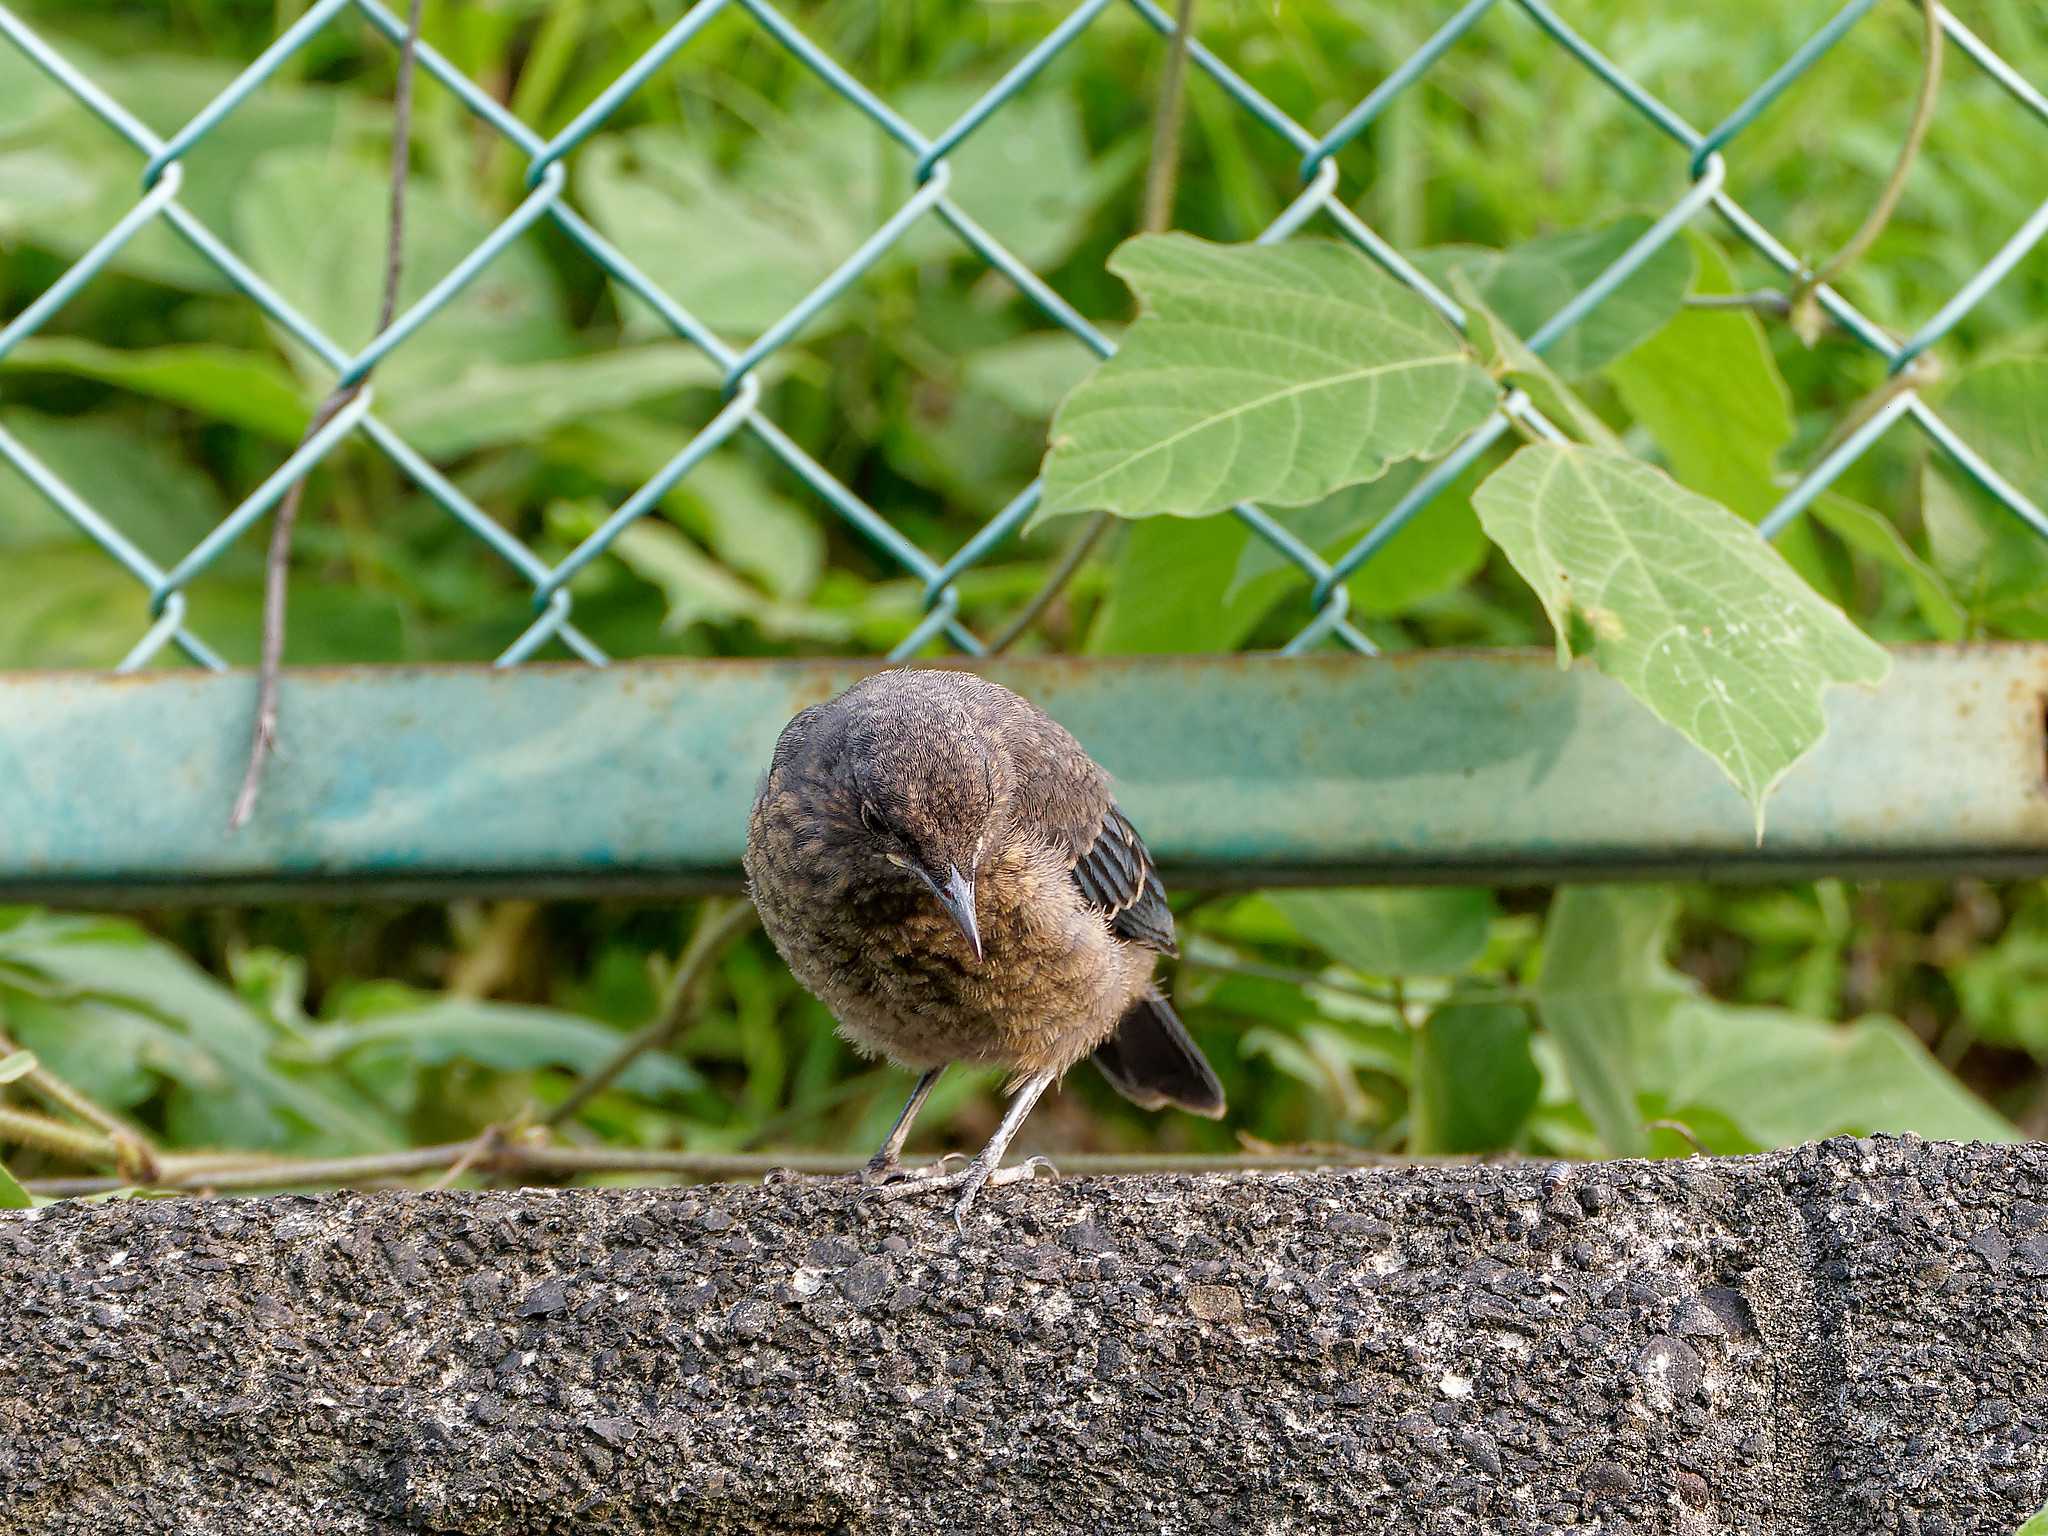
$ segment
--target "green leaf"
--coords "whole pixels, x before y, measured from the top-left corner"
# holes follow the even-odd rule
[[[1727,1152],[1775,1147],[1840,1133],[1910,1131],[1924,1136],[2010,1140],[2012,1128],[1948,1074],[1902,1026],[1882,1017],[1840,1025],[1778,1009],[1732,1006],[1707,999],[1662,960],[1677,902],[1667,891],[1578,886],[1559,892],[1552,905],[1536,994],[1539,1016],[1560,1049],[1574,1093],[1612,1153],[1639,1156],[1647,1147],[1642,1125],[1650,1118],[1677,1118]]]
[[[838,615],[772,598],[754,588],[709,557],[672,526],[644,518],[622,530],[610,550],[625,567],[660,589],[669,605],[663,631],[676,634],[698,624],[728,624],[743,620],[756,625],[764,635],[778,639],[845,640],[852,629],[847,620]]]
[[[308,1027],[303,1051],[315,1061],[336,1061],[358,1056],[394,1058],[420,1066],[439,1066],[460,1060],[507,1072],[556,1067],[585,1075],[608,1061],[623,1043],[623,1035],[592,1020],[548,1008],[450,998],[426,1002],[360,1020]],[[649,1096],[681,1092],[702,1086],[702,1079],[682,1061],[663,1052],[639,1056],[617,1080],[625,1090]]]
[[[1932,561],[1975,620],[2001,634],[2021,638],[2048,638],[2048,544],[1942,456],[1930,454],[1923,469],[1921,504]],[[1942,414],[2007,480],[2041,504],[2048,477],[2048,357],[2016,357],[1972,366],[1939,401]]]
[[[1063,332],[1024,335],[996,345],[977,348],[962,361],[963,379],[968,388],[996,400],[1023,417],[1049,421],[1064,398],[1081,382],[1098,360],[1077,340]]]
[[[164,1026],[183,1051],[203,1056],[208,1090],[196,1093],[182,1082],[172,1091],[168,1117],[174,1139],[186,1144],[294,1145],[311,1150],[366,1151],[392,1145],[396,1128],[368,1107],[277,1069],[270,1059],[271,1031],[238,997],[200,970],[183,954],[116,920],[39,916],[0,931],[0,967],[31,979],[47,1003],[64,1005],[84,1048],[66,1053],[55,1029],[41,1034],[33,1046],[54,1071],[88,1091],[73,1067],[101,1044],[88,1034],[94,1024],[139,1014]],[[32,1037],[25,1021],[15,1020],[24,1044]],[[128,1039],[147,1038],[130,1027]],[[184,1070],[194,1072],[191,1054]]]
[[[2027,1520],[2019,1529],[2015,1536],[2048,1536],[2048,1506],[2044,1506],[2043,1509]]]
[[[432,393],[413,393],[389,412],[391,423],[416,449],[432,458],[445,459],[485,448],[531,442],[557,427],[585,417],[653,401],[689,389],[714,389],[720,374],[696,346],[667,341],[586,356],[529,363],[475,362]]]
[[[782,127],[768,147],[733,171],[714,165],[695,138],[660,125],[600,139],[575,158],[578,195],[600,229],[692,315],[722,333],[753,336],[769,328],[825,278],[868,235],[853,211],[875,207],[873,135],[864,123],[850,131],[823,132],[799,124]],[[636,299],[621,302],[638,325],[646,307]]]
[[[1450,286],[1453,274],[1463,272],[1485,305],[1522,337],[1535,333],[1652,226],[1648,216],[1632,215],[1605,226],[1542,237],[1505,250],[1452,246],[1420,252],[1415,265],[1441,286]],[[1547,364],[1565,379],[1577,379],[1601,369],[1665,327],[1680,308],[1692,273],[1692,255],[1685,243],[1673,239],[1650,256],[1618,289],[1544,351]]]
[[[1493,465],[1491,452],[1480,456],[1347,579],[1353,613],[1389,617],[1465,584],[1483,566],[1489,546],[1470,498]],[[1323,556],[1334,560],[1372,526],[1377,525],[1429,470],[1427,465],[1410,461],[1395,465],[1379,480],[1345,488],[1308,507],[1276,511],[1275,519]],[[1233,600],[1250,590],[1281,592],[1305,579],[1297,566],[1264,538],[1252,537],[1245,547],[1229,591]]]
[[[1906,578],[1920,616],[1937,638],[1949,642],[1963,639],[1969,619],[1942,577],[1918,556],[1894,522],[1871,509],[1832,492],[1817,499],[1811,507],[1812,515],[1847,545]]]
[[[75,162],[60,154],[36,148],[0,153],[0,235],[11,236],[36,228],[40,223],[66,214],[89,200],[92,190],[87,174]],[[4,111],[4,97],[0,97],[0,111]]]
[[[1536,1003],[1544,1027],[1556,1043],[1575,1096],[1611,1154],[1640,1157],[1648,1145],[1636,1102],[1639,1044],[1685,996],[1683,983],[1662,961],[1666,933],[1677,904],[1667,892],[1567,886],[1554,897],[1545,931]]]
[[[1682,489],[1661,472],[1621,454],[1542,443],[1525,447],[1479,489],[1476,499],[1482,524],[1541,600],[1557,632],[1560,664],[1570,661],[1570,615],[1583,614],[1595,637],[1594,659],[1658,715],[1714,758],[1754,807],[1761,838],[1764,798],[1826,731],[1822,694],[1830,683],[1879,683],[1889,670],[1889,656],[1808,586],[1752,528],[1725,508]]]
[[[1491,894],[1485,890],[1449,888],[1406,890],[1355,888],[1275,891],[1266,895],[1305,939],[1352,969],[1372,975],[1455,974],[1476,959],[1484,948],[1495,909]]]
[[[325,153],[336,141],[344,119],[345,93],[272,79],[209,131],[181,160],[184,176],[177,201],[207,227],[225,237],[233,228],[233,205],[259,159],[279,151]],[[36,128],[38,142],[74,165],[74,196],[34,214],[20,231],[25,239],[66,257],[80,255],[134,207],[138,193],[133,152],[60,89],[56,99],[65,105]],[[243,64],[200,60],[157,51],[142,52],[124,38],[117,56],[99,56],[66,38],[64,54],[133,114],[165,137],[192,118],[230,85]],[[159,218],[147,225],[111,257],[110,270],[188,289],[230,292],[230,281]],[[374,226],[381,250],[383,219],[379,213]],[[0,81],[0,101],[9,93]]]
[[[1243,641],[1272,606],[1285,584],[1272,581],[1257,589],[1240,589],[1233,577],[1254,533],[1235,518],[1214,518],[1190,524],[1144,521],[1125,528],[1112,572],[1109,590],[1083,647],[1089,654],[1150,654],[1229,651]]]
[[[1920,484],[1920,508],[1932,565],[1966,609],[1970,623],[2013,638],[2048,639],[2048,545],[1992,497],[1931,457],[1923,463]]]
[[[1483,300],[1468,273],[1456,269],[1451,275],[1453,293],[1467,314],[1467,333],[1487,370],[1505,386],[1521,389],[1552,424],[1576,440],[1619,451],[1622,444],[1610,428]]]
[[[296,446],[311,412],[299,383],[279,362],[264,354],[213,344],[175,345],[124,351],[81,339],[32,337],[15,348],[0,364],[6,370],[55,373],[94,380],[194,410],[211,423],[237,426]]]
[[[0,1164],[0,1209],[27,1209],[33,1206],[34,1200],[23,1187],[12,1175],[4,1164]]]
[[[1147,306],[1119,349],[1069,396],[1054,419],[1040,516],[1101,507],[1131,517],[1211,514],[1245,498],[1300,505],[1351,482],[1374,479],[1399,459],[1438,456],[1487,416],[1499,394],[1462,342],[1421,298],[1347,247],[1315,241],[1272,246],[1217,246],[1182,235],[1141,236],[1120,246],[1109,263]]]
[[[25,1077],[37,1069],[38,1059],[31,1050],[15,1050],[0,1059],[0,1085],[6,1085]]]
[[[1542,1081],[1531,1052],[1532,1030],[1525,1010],[1513,1004],[1451,1003],[1433,1012],[1416,1036],[1410,1148],[1420,1154],[1484,1152],[1512,1145],[1537,1101]]]
[[[747,459],[727,452],[704,460],[662,498],[661,508],[680,528],[704,542],[722,563],[757,582],[771,596],[793,602],[811,595],[825,570],[826,539],[810,506],[777,493]],[[580,420],[550,435],[541,449],[550,462],[571,465],[592,476],[634,491],[658,474],[690,441],[687,432],[624,413]]]
[[[1662,1098],[1662,1114],[1691,1124],[1710,1116],[1729,1122],[1753,1148],[1767,1149],[1842,1134],[1911,1133],[1932,1139],[2007,1141],[2018,1139],[2015,1129],[1958,1082],[1902,1024],[1876,1015],[1843,1026],[1778,1009],[1736,1007],[1692,999],[1672,1011],[1644,1043],[1643,1084]]]
[[[1722,503],[1753,523],[1778,501],[1777,459],[1793,432],[1790,393],[1779,371],[1760,320],[1748,310],[1680,308],[1656,334],[1611,363],[1606,373],[1628,411],[1654,440],[1674,478],[1693,491]],[[1696,263],[1695,293],[1710,295],[1740,291],[1725,255],[1703,235],[1689,236]]]
[[[380,166],[331,153],[292,150],[266,155],[256,164],[235,199],[234,224],[240,248],[252,266],[341,346],[354,350],[372,339],[381,303],[389,196],[388,176]],[[556,281],[535,241],[526,238],[507,247],[430,321],[379,364],[374,378],[381,410],[421,409],[436,392],[449,388],[480,363],[529,363],[561,356],[570,346]],[[408,185],[400,312],[422,297],[490,235],[492,222],[433,182],[415,178]],[[281,343],[323,389],[333,375],[280,330]]]

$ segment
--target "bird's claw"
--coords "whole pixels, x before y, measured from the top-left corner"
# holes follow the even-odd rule
[[[1041,1168],[1057,1176],[1057,1170],[1048,1158],[1033,1156],[1014,1166],[998,1169],[975,1158],[959,1171],[945,1171],[944,1164],[960,1154],[951,1154],[937,1165],[940,1171],[929,1171],[870,1189],[874,1198],[887,1201],[913,1195],[958,1189],[960,1193],[954,1208],[955,1226],[964,1232],[964,1219],[984,1188],[999,1187],[1032,1179]]]

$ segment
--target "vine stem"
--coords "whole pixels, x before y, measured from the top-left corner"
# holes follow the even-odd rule
[[[228,831],[238,831],[252,816],[267,764],[277,748],[280,680],[287,619],[289,555],[305,486],[304,476],[290,487],[278,509],[267,553],[258,697],[244,776],[228,820]],[[383,291],[376,334],[381,335],[395,319],[402,271],[407,174],[409,167],[416,49],[424,0],[411,0],[394,89],[391,183]],[[368,376],[333,390],[315,412],[301,440],[301,448],[361,393]]]

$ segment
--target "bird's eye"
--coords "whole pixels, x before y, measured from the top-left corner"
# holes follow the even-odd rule
[[[861,800],[859,808],[860,819],[864,828],[870,832],[878,835],[886,833],[888,829],[878,810],[869,801]]]

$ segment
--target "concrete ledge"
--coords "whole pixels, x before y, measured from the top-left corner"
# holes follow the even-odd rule
[[[1753,1159],[1047,1182],[986,1194],[963,1240],[939,1207],[855,1201],[841,1185],[71,1204],[0,1217],[0,1524],[6,1536],[482,1533],[1262,1531],[2007,1535],[2048,1497],[2048,1146],[1996,1148],[1849,1140]]]

